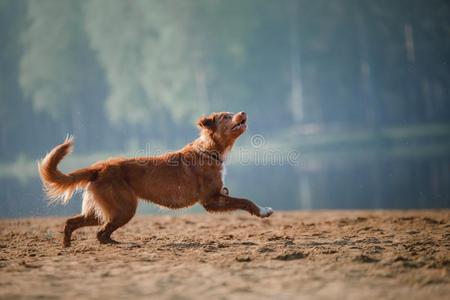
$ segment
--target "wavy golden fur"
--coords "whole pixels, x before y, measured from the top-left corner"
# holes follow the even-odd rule
[[[102,225],[96,236],[101,243],[117,243],[110,237],[114,231],[128,222],[134,216],[139,198],[173,209],[187,207],[200,203],[208,212],[221,212],[241,209],[260,217],[269,217],[273,212],[271,208],[260,207],[249,200],[228,196],[228,189],[224,187],[222,179],[223,163],[236,140],[247,128],[247,115],[242,112],[235,114],[224,112],[202,117],[197,122],[200,132],[200,137],[180,150],[161,155],[135,158],[115,158],[95,163],[88,167],[66,174],[59,171],[57,167],[60,161],[73,150],[73,137],[68,137],[63,144],[55,147],[39,164],[39,171],[46,192],[51,202],[60,201],[64,204],[68,202],[77,189],[84,189],[81,214],[67,220],[64,231],[64,246],[70,246],[72,232],[80,227],[87,226]]]

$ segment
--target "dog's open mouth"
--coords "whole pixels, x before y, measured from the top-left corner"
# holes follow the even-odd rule
[[[243,118],[240,122],[233,126],[232,129],[233,130],[241,129],[241,128],[246,126],[246,118]]]

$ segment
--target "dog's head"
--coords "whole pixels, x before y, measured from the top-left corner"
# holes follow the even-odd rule
[[[240,135],[246,131],[247,127],[246,123],[247,121],[247,116],[245,112],[234,113],[224,112],[220,112],[218,113],[213,113],[208,116],[203,116],[198,120],[197,124],[201,131],[201,134],[212,137],[214,141],[220,142],[225,148],[232,146],[235,141]]]

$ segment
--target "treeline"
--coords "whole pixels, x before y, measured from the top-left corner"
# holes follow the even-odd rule
[[[339,125],[345,128],[374,128],[435,122],[448,122],[450,115],[450,3],[445,0],[422,1],[418,0],[376,1],[364,0],[316,1],[302,0],[166,0],[119,1],[103,0],[76,1],[64,0],[2,0],[0,4],[0,107],[1,129],[0,156],[3,161],[14,159],[22,153],[34,158],[41,155],[68,133],[77,135],[77,151],[88,152],[110,149],[119,150],[139,146],[150,140],[156,140],[171,147],[186,141],[195,131],[190,125],[199,114],[220,110],[235,111],[246,110],[252,115],[251,129],[271,133],[302,124]]]

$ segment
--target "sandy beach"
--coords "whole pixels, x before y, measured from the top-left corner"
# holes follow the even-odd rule
[[[450,294],[450,210],[429,211],[376,211],[276,212],[271,218],[263,220],[238,213],[217,215],[203,214],[180,216],[139,216],[112,236],[122,244],[116,245],[100,245],[95,238],[95,228],[85,228],[74,233],[72,247],[65,249],[61,246],[63,218],[4,219],[0,221],[0,299],[89,299],[114,298],[204,299],[447,299]]]

